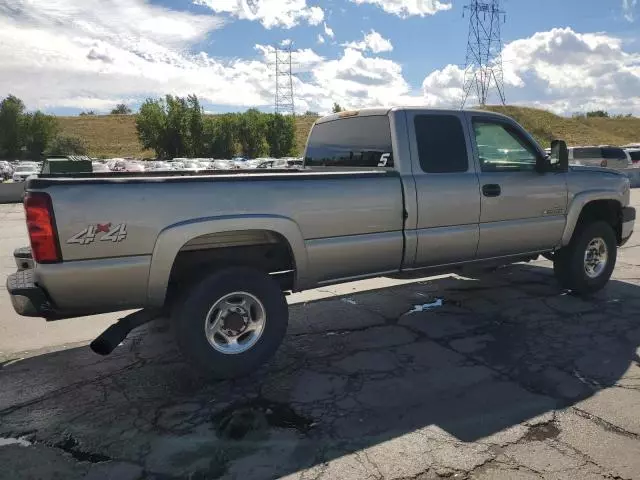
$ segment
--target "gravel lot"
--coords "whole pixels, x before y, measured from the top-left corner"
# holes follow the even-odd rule
[[[151,325],[131,336],[113,355],[102,360],[91,353],[85,344],[118,317],[110,315],[52,323],[19,317],[12,310],[2,281],[0,306],[0,479],[49,478],[131,479],[214,478],[257,479],[432,479],[444,477],[460,479],[640,479],[640,234],[636,234],[620,252],[614,278],[607,289],[588,301],[564,294],[555,283],[548,261],[509,266],[474,278],[436,277],[407,282],[376,279],[293,295],[289,334],[272,363],[252,376],[234,381],[207,383],[184,364],[173,347],[165,324]],[[11,250],[26,243],[21,206],[1,205],[0,210],[0,269],[3,275],[14,270]],[[409,313],[414,307],[442,298],[441,308]],[[640,191],[633,192],[634,205],[640,208]]]

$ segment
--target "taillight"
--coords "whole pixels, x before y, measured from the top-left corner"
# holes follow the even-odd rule
[[[50,196],[45,193],[37,192],[35,193],[26,193],[24,199],[27,227],[34,261],[38,263],[56,263],[61,261],[61,256],[56,233],[51,200]]]
[[[601,167],[607,167],[608,163],[606,159],[603,159],[601,162]]]

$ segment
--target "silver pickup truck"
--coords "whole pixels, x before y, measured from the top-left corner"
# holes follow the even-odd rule
[[[177,342],[185,356],[214,377],[231,377],[253,371],[277,350],[289,322],[285,293],[374,276],[413,275],[451,271],[468,264],[525,262],[543,255],[551,259],[560,285],[582,295],[604,288],[614,270],[617,248],[632,235],[636,211],[629,206],[629,180],[618,172],[603,168],[569,167],[566,143],[554,140],[550,156],[511,118],[484,111],[450,111],[413,108],[390,108],[344,112],[321,118],[313,127],[306,146],[304,167],[297,170],[247,170],[186,174],[79,174],[72,176],[43,175],[28,181],[24,201],[31,247],[16,253],[19,271],[9,277],[7,284],[15,310],[22,315],[43,317],[50,320],[107,312],[140,309],[112,326],[91,344],[98,353],[107,354],[136,326],[160,316],[170,315]]]

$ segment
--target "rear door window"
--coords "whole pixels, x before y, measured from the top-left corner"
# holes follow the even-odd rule
[[[607,147],[602,147],[602,157],[605,159],[619,159],[626,160],[626,156],[623,149],[619,148]]]
[[[596,159],[601,158],[602,153],[600,148],[592,147],[583,148],[584,147],[574,148],[573,153],[573,159]]]
[[[640,161],[640,150],[636,151],[630,151],[629,153],[631,158],[633,162],[637,162]]]
[[[356,168],[379,168],[388,169],[393,167],[393,158],[390,126],[388,116],[368,116],[344,118],[319,124],[313,127],[307,146],[305,154],[305,166],[309,167]]]
[[[445,173],[466,172],[468,168],[468,157],[464,133],[461,122],[455,115],[417,115],[414,120],[415,132],[419,159],[422,170],[427,173]]]

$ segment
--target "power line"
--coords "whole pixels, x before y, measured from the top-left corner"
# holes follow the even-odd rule
[[[495,89],[502,105],[506,103],[504,91],[504,78],[502,58],[502,46],[500,25],[501,21],[506,21],[506,12],[500,8],[500,0],[470,0],[470,4],[464,7],[463,16],[465,12],[469,12],[469,26],[467,50],[466,54],[463,96],[461,108],[464,107],[470,95],[476,94],[480,105],[486,105],[490,92]]]

